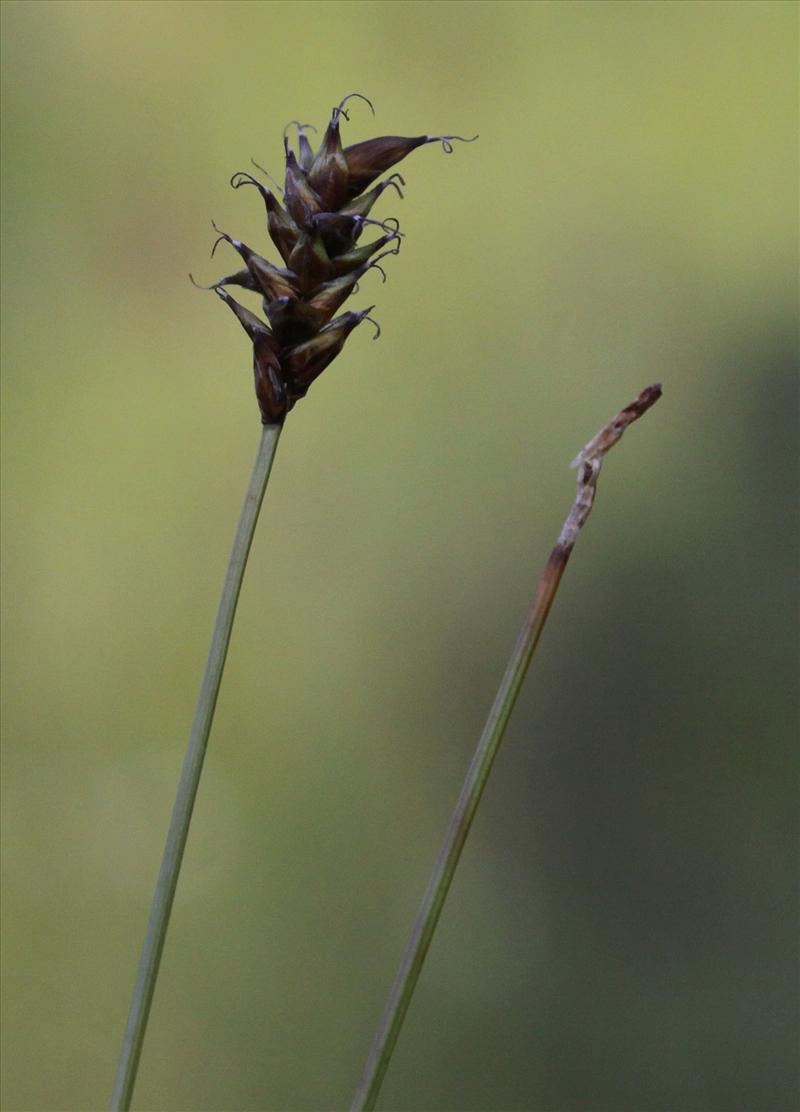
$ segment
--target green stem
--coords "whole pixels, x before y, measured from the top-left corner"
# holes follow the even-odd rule
[[[238,599],[248,555],[281,430],[280,425],[266,425],[263,429],[259,449],[241,513],[226,574],[207,661],[180,779],[138,968],[131,1006],[122,1046],[111,1102],[111,1112],[125,1112],[129,1109],[168,925],[226,657]]]
[[[367,1112],[373,1110],[468,834],[523,681],[540,638],[559,585],[579,532],[592,509],[598,477],[606,452],[617,443],[629,425],[647,411],[661,395],[660,384],[646,389],[594,437],[573,462],[578,469],[577,494],[535,592],[528,614],[519,634],[465,780],[399,966],[350,1112]]]

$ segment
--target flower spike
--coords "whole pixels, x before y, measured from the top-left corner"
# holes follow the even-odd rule
[[[375,340],[380,336],[380,325],[369,315],[375,306],[356,312],[339,312],[369,269],[378,270],[384,283],[387,276],[381,261],[399,253],[403,237],[396,217],[374,218],[369,215],[377,201],[391,186],[402,199],[405,180],[396,170],[377,183],[377,179],[418,147],[439,141],[446,153],[452,153],[454,141],[473,142],[457,135],[385,136],[343,147],[340,132],[342,121],[349,121],[348,101],[363,99],[374,113],[372,102],[361,93],[349,93],[334,109],[315,153],[307,136],[313,125],[292,121],[284,128],[285,188],[281,188],[263,167],[251,161],[274,185],[265,185],[248,172],[238,171],[229,180],[234,190],[250,184],[259,191],[265,206],[269,234],[285,266],[276,266],[247,245],[213,225],[218,235],[211,254],[224,239],[240,256],[245,267],[216,281],[210,288],[227,304],[252,341],[255,388],[263,424],[279,424],[342,349],[349,334],[365,319],[375,327]],[[268,324],[229,295],[225,286],[235,286],[260,295]],[[371,226],[383,233],[370,243],[358,243],[362,233]],[[296,151],[289,144],[289,130],[297,128]]]

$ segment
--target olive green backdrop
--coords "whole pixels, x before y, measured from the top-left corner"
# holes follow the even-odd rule
[[[788,3],[23,3],[4,4],[4,1108],[10,1112],[97,1110],[107,1103],[143,931],[233,529],[259,437],[247,339],[226,309],[187,280],[211,281],[237,260],[224,244],[210,263],[211,221],[267,251],[261,200],[226,183],[252,157],[279,174],[286,121],[326,122],[332,105],[355,89],[374,99],[378,118],[354,100],[346,142],[384,133],[481,133],[450,156],[429,145],[405,160],[406,200],[387,192],[378,213],[400,216],[406,239],[385,286],[371,273],[351,306],[375,305],[383,337],[361,328],[288,421],[254,544],[144,1053],[136,1109],[330,1112],[346,1108],[457,790],[534,584],[574,493],[568,461],[599,426],[649,382],[663,381],[664,398],[607,461],[592,522],[582,535],[471,837],[384,1090],[382,1108],[403,1112],[773,1111],[797,1107],[795,612],[796,8]]]

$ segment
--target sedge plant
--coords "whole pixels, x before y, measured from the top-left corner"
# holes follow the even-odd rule
[[[402,236],[396,219],[375,220],[372,207],[389,187],[402,196],[403,177],[396,172],[377,180],[419,146],[438,141],[449,154],[457,136],[382,137],[343,147],[340,134],[341,121],[350,119],[344,105],[359,94],[350,94],[335,107],[316,152],[308,139],[309,125],[296,123],[296,152],[284,131],[285,186],[271,188],[249,172],[237,172],[230,181],[234,189],[248,184],[259,191],[265,206],[268,231],[284,265],[276,265],[219,228],[213,251],[224,241],[238,254],[243,266],[209,286],[230,308],[252,341],[254,386],[262,423],[260,443],[233,544],[142,949],[111,1102],[112,1112],[122,1112],[130,1107],[159,968],[248,554],[285,418],[342,349],[350,333],[364,320],[371,320],[371,308],[338,312],[370,269],[377,269],[386,278],[380,261],[399,252]],[[373,1110],[470,828],[508,722],[577,537],[590,512],[605,454],[662,393],[658,385],[647,388],[591,441],[574,462],[578,470],[578,493],[537,587],[464,782],[385,1007],[352,1106],[354,1112]],[[227,287],[238,287],[262,298],[263,319],[232,297]],[[377,227],[377,237],[360,244],[364,231]]]
[[[232,310],[252,342],[255,391],[262,423],[260,444],[234,540],[147,926],[111,1099],[111,1112],[122,1112],[130,1107],[156,982],[247,559],[281,431],[288,413],[341,351],[348,336],[375,308],[338,312],[370,269],[377,269],[386,278],[379,261],[399,251],[401,236],[397,219],[376,220],[369,214],[386,189],[394,188],[401,197],[404,180],[397,171],[379,181],[383,174],[419,147],[438,141],[448,154],[458,136],[384,136],[343,147],[340,131],[341,121],[350,119],[344,105],[355,96],[373,107],[366,97],[354,92],[335,107],[316,153],[307,136],[310,126],[296,123],[297,150],[292,149],[285,129],[285,187],[272,189],[247,171],[235,174],[230,181],[234,189],[247,185],[257,188],[265,205],[268,232],[283,264],[278,266],[219,229],[213,252],[223,240],[241,257],[242,267],[209,286]],[[227,290],[232,285],[260,296],[265,320],[238,302]],[[378,236],[362,244],[361,236],[377,228]]]

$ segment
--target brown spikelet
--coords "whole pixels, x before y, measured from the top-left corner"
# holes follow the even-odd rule
[[[232,176],[231,186],[253,185],[259,190],[266,207],[268,231],[284,265],[278,267],[255,252],[252,248],[218,229],[219,237],[237,251],[245,267],[211,286],[234,312],[253,343],[255,388],[263,424],[278,424],[341,350],[350,332],[368,316],[370,309],[333,316],[357,287],[358,280],[374,267],[386,278],[379,260],[398,252],[402,236],[396,219],[376,220],[369,216],[375,202],[390,185],[402,196],[403,177],[396,172],[375,185],[376,179],[418,147],[438,140],[449,154],[455,136],[381,137],[343,148],[340,135],[341,118],[350,119],[343,106],[353,97],[367,100],[360,94],[349,94],[334,110],[316,153],[305,134],[310,125],[291,122],[298,129],[296,154],[284,130],[286,162],[282,205],[275,192],[245,171]],[[261,295],[268,324],[239,304],[222,288],[232,284]],[[373,225],[383,233],[369,242],[358,244],[359,237]]]

